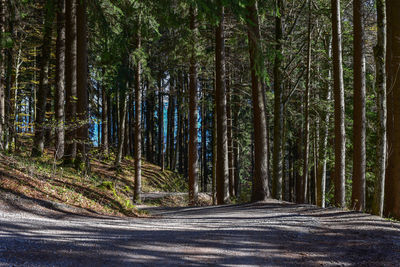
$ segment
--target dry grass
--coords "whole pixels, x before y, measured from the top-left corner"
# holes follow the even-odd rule
[[[114,168],[112,159],[108,160],[91,159],[91,174],[85,174],[70,167],[62,167],[59,162],[54,162],[53,152],[48,150],[42,158],[29,158],[29,149],[14,156],[0,155],[0,189],[30,198],[67,204],[94,213],[106,215],[125,216],[137,216],[141,214],[131,202],[134,183],[134,161],[130,159],[124,160],[119,169]],[[143,161],[142,169],[143,173],[143,190],[148,192],[155,191],[180,191],[185,189],[183,179],[173,172],[167,171],[161,172],[160,167]]]

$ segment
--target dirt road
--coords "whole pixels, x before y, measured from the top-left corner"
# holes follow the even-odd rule
[[[322,210],[312,206],[283,203],[270,201],[265,203],[231,206],[187,208],[148,208],[155,218],[139,219],[103,218],[71,215],[63,212],[34,212],[11,209],[0,211],[0,266],[193,266],[214,265],[225,266],[400,266],[400,225],[386,221],[370,215],[333,209]]]

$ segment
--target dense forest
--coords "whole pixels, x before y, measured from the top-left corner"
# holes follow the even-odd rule
[[[0,149],[3,154],[17,154],[29,148],[29,157],[39,157],[50,150],[59,166],[71,166],[85,173],[91,171],[91,158],[113,158],[116,171],[124,158],[134,158],[134,171],[132,197],[135,204],[141,201],[142,162],[146,161],[181,174],[181,179],[187,180],[190,203],[196,205],[199,192],[211,192],[214,204],[223,204],[238,201],[261,201],[271,198],[293,202],[315,204],[321,207],[342,207],[400,219],[400,0],[389,0],[164,0],[0,0]]]

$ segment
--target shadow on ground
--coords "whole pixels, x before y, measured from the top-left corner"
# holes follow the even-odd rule
[[[400,261],[400,229],[399,225],[366,214],[332,209],[323,210],[310,206],[272,202],[242,205],[190,208],[155,208],[151,210],[157,217],[144,219],[88,218],[65,217],[61,220],[37,218],[15,217],[11,214],[0,215],[0,264],[68,266],[86,265],[95,266],[131,266],[142,265],[149,266],[184,265],[199,266],[203,265],[254,266],[372,266],[397,266]]]

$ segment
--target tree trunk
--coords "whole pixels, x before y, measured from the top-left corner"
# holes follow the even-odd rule
[[[213,122],[212,120],[213,125],[212,130],[213,128],[212,137],[212,186],[212,197],[213,205],[217,204],[216,188],[217,180],[217,156],[218,152],[217,143],[217,124],[216,105],[215,103],[213,110],[214,108],[213,117]]]
[[[265,93],[262,89],[261,83],[262,77],[259,76],[263,73],[263,66],[260,43],[260,32],[258,18],[257,0],[253,0],[247,8],[248,12],[247,23],[249,44],[250,62],[251,69],[252,89],[253,113],[254,137],[255,146],[254,147],[254,160],[255,164],[254,175],[253,179],[254,183],[252,195],[252,201],[261,201],[267,199],[270,195],[268,185],[268,167],[267,156],[268,152],[267,141],[267,132],[264,96]]]
[[[77,148],[76,167],[81,168],[83,163],[85,168],[89,168],[88,163],[87,152],[88,146],[87,144],[89,135],[88,134],[89,123],[88,104],[88,71],[87,56],[88,58],[87,49],[87,0],[79,0],[77,3],[77,116],[79,125],[77,129],[77,139],[78,141]]]
[[[12,95],[11,97],[12,91],[12,83],[13,69],[14,50],[13,46],[6,48],[6,64],[5,87],[5,122],[6,126],[4,130],[4,150],[9,152],[10,146],[10,136],[12,136],[13,127],[14,125],[14,121],[12,121],[12,107],[11,103]],[[13,1],[7,0],[8,27],[6,31],[10,34],[11,39],[15,40],[14,39],[16,36],[15,24],[16,18],[16,14],[15,5]]]
[[[64,112],[65,90],[65,24],[65,0],[58,0],[57,13],[57,32],[56,55],[57,59],[56,70],[56,79],[55,102],[55,115],[57,124],[56,133],[56,144],[55,148],[56,150],[56,160],[61,159],[64,155],[64,143],[65,139],[64,122]]]
[[[164,165],[165,167],[164,160],[164,110],[163,93],[162,82],[160,77],[159,84],[159,90],[158,99],[159,103],[158,110],[158,128],[159,132],[158,134],[159,156],[160,160],[159,161],[159,165],[161,166],[161,170],[164,171]]]
[[[397,16],[400,12],[400,2],[393,0],[387,0],[388,22],[387,20],[388,30],[388,45],[391,47],[388,50],[390,59],[389,74],[390,87],[393,93],[393,101],[392,105],[393,115],[393,124],[392,155],[393,170],[392,168],[391,178],[388,182],[388,197],[393,203],[387,208],[388,215],[400,219],[400,163],[399,165],[400,159],[400,81],[398,78],[398,71],[400,64],[400,26],[397,22],[398,17]]]
[[[190,77],[189,86],[189,150],[188,154],[189,160],[189,202],[192,206],[197,202],[198,194],[198,151],[197,147],[198,131],[197,124],[198,114],[197,83],[197,66],[196,45],[198,32],[197,19],[197,9],[192,7],[190,8],[191,15],[190,28],[192,32],[192,52],[190,60],[190,69],[189,73]]]
[[[303,165],[303,174],[301,182],[301,190],[300,195],[301,203],[308,203],[307,194],[308,190],[307,189],[310,182],[309,179],[309,145],[310,147],[309,141],[310,139],[309,134],[310,130],[309,111],[310,92],[311,80],[310,82],[311,74],[312,48],[312,43],[311,36],[312,26],[311,10],[312,4],[311,0],[308,0],[309,5],[308,24],[308,32],[307,43],[308,47],[307,52],[306,88],[304,98],[304,136]]]
[[[345,113],[344,90],[343,74],[342,55],[342,44],[341,21],[341,17],[340,0],[331,0],[332,10],[332,29],[333,65],[334,91],[335,137],[335,176],[334,180],[335,188],[335,205],[339,207],[345,207],[345,152],[346,147],[345,124]]]
[[[225,48],[224,15],[224,8],[220,4],[219,9],[220,20],[216,30],[216,90],[217,124],[217,168],[216,173],[217,177],[216,184],[217,204],[221,205],[229,202],[229,181],[228,158],[227,129],[226,99],[225,69]]]
[[[234,167],[233,156],[233,142],[232,137],[233,139],[232,128],[232,119],[231,98],[231,92],[230,75],[230,71],[228,66],[229,64],[227,65],[226,82],[226,87],[227,109],[227,131],[228,153],[228,157],[229,179],[229,193],[231,197],[235,196],[234,185],[235,183],[234,178],[234,170],[233,165]]]
[[[1,47],[0,48],[0,60],[1,58],[0,67],[0,149],[4,149],[4,145],[3,140],[4,142],[5,117],[5,80],[5,60],[6,56],[5,49]],[[0,0],[0,36],[4,36],[6,29],[6,1],[4,0]]]
[[[77,90],[76,77],[77,73],[76,70],[77,58],[76,41],[77,43],[76,34],[76,0],[66,1],[66,43],[65,66],[65,78],[66,82],[65,87],[66,98],[65,115],[66,126],[65,137],[66,142],[65,147],[64,162],[67,164],[71,164],[76,156],[76,116],[77,109],[76,106]]]
[[[142,132],[141,119],[142,107],[141,78],[141,63],[139,59],[136,63],[135,74],[135,130],[134,143],[135,165],[135,178],[134,199],[134,203],[141,203],[141,155],[142,137],[141,139]],[[137,50],[141,50],[141,36],[139,31],[137,34]]]
[[[124,146],[125,140],[125,129],[127,117],[127,113],[128,97],[127,93],[129,86],[127,81],[126,90],[127,91],[122,94],[122,104],[121,117],[119,127],[118,145],[116,158],[115,163],[116,168],[120,167],[120,166],[122,159]]]
[[[273,175],[273,180],[272,193],[273,197],[280,200],[282,197],[282,166],[282,142],[283,118],[283,107],[282,98],[283,94],[282,85],[282,72],[281,68],[283,55],[282,54],[282,13],[283,9],[282,0],[275,0],[276,8],[276,12],[280,11],[275,17],[275,40],[276,44],[275,48],[274,71],[273,69],[274,81],[274,124],[273,165],[272,169]]]
[[[101,105],[102,113],[102,129],[101,127],[102,133],[101,132],[102,138],[101,137],[102,145],[101,143],[103,154],[108,155],[109,137],[108,139],[109,133],[109,129],[108,131],[109,126],[108,113],[109,113],[108,106],[108,99],[106,87],[104,81],[101,86],[102,94],[102,107]],[[104,68],[103,70],[103,78],[104,76]]]
[[[386,166],[387,144],[387,112],[386,93],[387,89],[386,76],[386,47],[387,43],[386,34],[386,13],[385,0],[377,0],[376,4],[377,8],[377,44],[374,49],[375,60],[376,64],[376,79],[377,101],[378,112],[377,143],[377,158],[375,174],[374,199],[372,208],[373,214],[383,216],[384,194],[385,176]]]
[[[384,209],[384,215],[388,217],[390,216],[390,212],[393,208],[394,202],[394,195],[392,190],[392,186],[394,182],[394,178],[393,174],[394,170],[394,165],[398,163],[394,161],[393,153],[394,135],[394,114],[393,116],[394,108],[394,97],[392,87],[393,82],[396,78],[391,70],[392,64],[392,44],[391,40],[392,36],[392,28],[389,24],[389,21],[392,21],[392,11],[389,9],[392,4],[386,0],[387,24],[387,41],[386,64],[386,69],[385,67],[387,82],[386,80],[388,90],[386,99],[387,103],[387,165],[385,178]]]
[[[55,8],[53,0],[47,0],[45,8],[46,9],[46,13],[44,25],[44,34],[43,36],[41,60],[40,65],[40,75],[38,96],[37,113],[35,123],[35,131],[34,142],[32,152],[32,156],[39,157],[43,154],[44,146],[44,133],[45,129],[44,125],[45,121],[46,109],[47,97],[50,89],[49,82],[49,76],[48,78],[50,64],[51,42],[53,23],[55,14],[54,12]]]
[[[323,112],[321,132],[321,136],[319,148],[319,156],[316,182],[317,184],[317,197],[316,201],[318,206],[325,208],[325,199],[326,185],[327,151],[327,146],[328,144],[329,132],[330,112],[325,110]],[[330,63],[328,66],[328,81],[326,84],[326,94],[325,99],[326,103],[331,103],[331,94],[332,90],[331,83],[332,73]],[[327,54],[330,61],[332,56],[331,37],[327,37],[329,38],[326,43]]]
[[[359,0],[353,0],[353,7],[354,41],[353,43],[354,51],[354,109],[353,140],[354,144],[353,161],[353,171],[352,194],[352,207],[358,211],[363,211],[365,208],[366,182],[365,178],[366,156],[365,140],[366,136],[366,127],[365,123],[366,119],[365,108],[366,86],[365,81],[365,66],[364,43],[363,9],[363,1]]]

